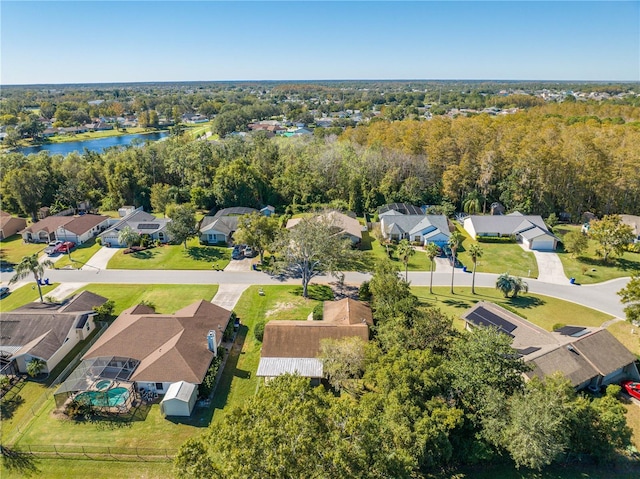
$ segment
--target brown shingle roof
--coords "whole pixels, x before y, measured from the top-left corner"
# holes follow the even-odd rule
[[[99,306],[105,303],[108,299],[89,291],[84,291],[75,296],[67,303],[62,306],[59,311],[67,313],[72,312],[83,312],[90,311],[95,307]]]
[[[198,384],[202,381],[213,358],[213,352],[209,351],[207,343],[207,335],[210,330],[215,330],[218,346],[230,317],[230,311],[205,301],[199,301],[171,315],[165,314],[155,314],[149,308],[138,305],[123,312],[84,356],[82,360],[97,357],[121,356],[136,359],[141,362],[131,377],[132,381],[167,382],[176,382],[182,380]]]
[[[606,330],[599,330],[591,334],[584,336],[573,343],[573,347],[581,354],[586,357],[589,362],[600,375],[605,376],[635,361],[636,357],[610,333]]]
[[[89,231],[100,224],[109,219],[109,217],[100,215],[87,214],[76,217],[73,217],[72,221],[64,225],[65,229],[77,235],[82,235]]]
[[[73,220],[73,217],[65,216],[49,216],[35,223],[28,227],[22,231],[27,232],[36,233],[40,231],[44,231],[48,233],[54,232],[58,227],[63,226],[69,223]]]
[[[372,311],[365,303],[348,298],[338,301],[325,301],[323,307],[323,320],[336,323],[353,325],[365,323],[371,326],[373,323]]]

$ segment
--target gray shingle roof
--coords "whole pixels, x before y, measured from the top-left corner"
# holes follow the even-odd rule
[[[465,223],[469,220],[472,224],[476,234],[494,234],[507,235],[516,234],[536,226],[545,231],[549,231],[541,216],[537,215],[531,215],[525,216],[518,213],[504,216],[500,215],[473,215],[464,219]]]

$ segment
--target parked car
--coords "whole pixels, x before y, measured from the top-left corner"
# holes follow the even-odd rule
[[[257,251],[256,251],[251,247],[247,246],[244,251],[244,256],[248,258],[252,258],[256,256],[257,255]]]
[[[5,286],[1,286],[3,287],[0,287],[0,298],[2,298],[6,296],[10,293],[10,291],[9,287]]]
[[[233,249],[232,254],[231,256],[233,260],[238,260],[243,258],[244,256],[243,250],[241,249],[239,245],[235,245]]]
[[[59,252],[57,248],[62,245],[63,242],[59,240],[55,241],[53,241],[49,243],[47,247],[44,249],[44,253],[50,256],[52,256],[58,253]]]
[[[76,246],[75,242],[67,241],[57,247],[57,252],[58,252],[66,254]]]
[[[626,380],[621,383],[623,390],[628,394],[634,398],[640,400],[640,382],[635,382],[630,380]]]

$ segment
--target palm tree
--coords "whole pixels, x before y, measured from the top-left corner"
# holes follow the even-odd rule
[[[463,211],[471,215],[477,213],[481,208],[481,198],[477,191],[472,191],[467,197],[463,204]]]
[[[454,275],[456,263],[456,256],[457,250],[461,243],[463,238],[460,232],[454,231],[450,236],[448,241],[448,245],[451,250],[452,254],[452,270],[451,291],[450,289],[451,294],[454,294]]]
[[[525,292],[528,292],[528,284],[519,277],[513,277],[511,278],[512,284],[512,298],[516,298],[520,291],[527,293]]]
[[[409,258],[415,254],[415,250],[407,239],[404,239],[399,242],[397,249],[397,252],[399,257],[403,262],[405,266],[405,281],[408,281],[408,266]]]
[[[430,271],[430,294],[433,294],[432,287],[433,280],[434,262],[435,257],[439,255],[439,247],[434,243],[428,243],[425,249],[427,255],[430,261],[431,268]]]
[[[511,276],[507,273],[503,273],[497,278],[496,285],[496,289],[500,290],[503,294],[506,299],[512,290],[513,284],[512,286]]]
[[[41,303],[44,302],[41,289],[40,280],[44,274],[45,268],[48,267],[53,267],[53,262],[49,260],[44,260],[41,262],[38,261],[37,253],[29,256],[25,256],[15,268],[15,274],[8,283],[12,284],[27,277],[29,274],[33,274],[37,284]]]
[[[477,263],[477,259],[482,256],[483,250],[476,244],[472,244],[469,249],[469,254],[471,258],[473,263],[472,280],[472,294],[476,294],[475,291],[475,276]]]
[[[35,377],[39,375],[46,365],[45,361],[39,358],[33,358],[27,365],[27,374],[31,377]]]
[[[134,245],[140,241],[140,235],[136,232],[131,228],[131,227],[127,226],[121,230],[118,236],[118,242],[121,244],[125,243],[127,247],[130,248]]]

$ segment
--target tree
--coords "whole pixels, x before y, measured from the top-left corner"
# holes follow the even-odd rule
[[[434,260],[438,255],[440,251],[439,247],[435,243],[429,242],[425,248],[425,251],[430,261],[430,294],[433,294],[432,286],[433,282]]]
[[[640,273],[636,273],[631,278],[628,284],[621,290],[617,294],[621,296],[621,300],[626,306],[624,310],[626,315],[627,320],[631,322],[636,321],[640,321]]]
[[[275,240],[279,229],[278,220],[272,216],[265,216],[255,212],[251,214],[241,216],[238,221],[238,227],[234,234],[234,242],[249,245],[259,253],[261,263],[264,263],[264,252]]]
[[[129,248],[137,244],[139,244],[140,240],[140,235],[129,226],[125,226],[118,234],[118,241],[120,244],[124,244]]]
[[[364,371],[365,351],[366,344],[361,338],[353,336],[339,340],[325,339],[321,340],[321,345],[319,358],[323,364],[324,375],[335,390],[340,391],[349,389],[357,379],[360,379]]]
[[[214,470],[213,463],[203,442],[200,439],[192,438],[182,444],[174,461],[174,469],[178,477],[188,479],[198,479],[214,476]]]
[[[473,191],[473,192],[469,194],[463,204],[463,211],[471,215],[475,214],[479,212],[481,208],[481,198],[477,191]]]
[[[452,264],[451,287],[451,291],[450,289],[451,294],[454,294],[454,276],[456,264],[456,254],[458,249],[461,244],[463,237],[461,233],[457,231],[452,232],[450,236],[448,241],[448,245],[451,250],[452,256]]]
[[[528,292],[528,284],[519,277],[513,277],[507,273],[503,273],[497,278],[496,283],[496,288],[502,292],[505,298],[509,297],[510,293],[512,298],[516,298],[520,292]]]
[[[151,188],[151,192],[150,199],[152,208],[157,212],[162,212],[163,216],[166,216],[166,208],[174,199],[169,185],[161,183],[155,183]]]
[[[45,268],[49,268],[53,267],[53,262],[49,260],[44,260],[40,263],[38,260],[37,254],[26,256],[15,266],[15,273],[8,284],[12,284],[27,277],[29,274],[33,274],[35,280],[37,285],[41,303],[44,302],[42,294],[40,280],[44,274]]]
[[[562,241],[565,251],[569,252],[574,259],[577,255],[578,256],[586,250],[588,246],[588,240],[587,236],[582,233],[578,231],[571,231],[563,236]]]
[[[168,208],[168,217],[172,219],[167,226],[167,231],[172,238],[179,243],[183,243],[185,250],[187,247],[187,240],[193,237],[197,234],[195,214],[195,208],[190,204],[185,204],[181,205],[174,205]]]
[[[399,242],[397,249],[397,254],[404,264],[405,268],[405,281],[408,281],[408,263],[411,256],[415,255],[415,250],[410,243],[408,239],[404,239]]]
[[[275,242],[273,247],[280,257],[276,265],[280,270],[293,272],[302,277],[303,297],[308,299],[308,286],[311,279],[323,273],[334,275],[344,267],[347,267],[354,258],[356,252],[351,247],[351,241],[340,234],[323,216],[318,215],[303,218],[297,225],[289,230],[284,230]]]
[[[471,258],[473,263],[472,280],[472,294],[476,294],[475,291],[475,276],[477,264],[477,260],[483,255],[483,251],[478,244],[472,244],[469,249],[469,254]]]
[[[27,374],[31,377],[35,377],[39,375],[46,366],[46,362],[39,358],[32,358],[27,365]]]
[[[634,235],[631,227],[623,223],[619,215],[605,215],[601,220],[591,220],[589,230],[589,236],[596,241],[599,245],[596,251],[597,255],[603,258],[603,262],[607,262],[611,254],[623,255],[626,245],[633,241]]]

